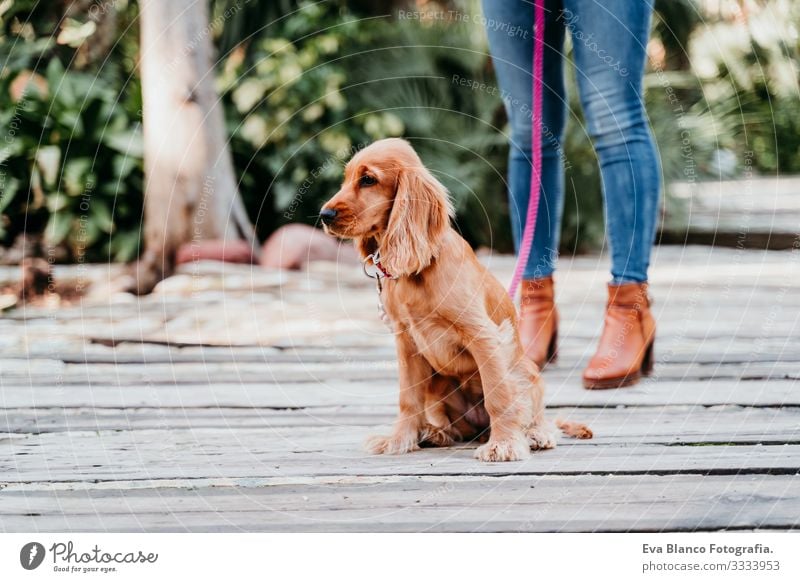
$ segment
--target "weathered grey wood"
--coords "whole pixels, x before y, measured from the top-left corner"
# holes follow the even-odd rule
[[[400,457],[371,457],[360,449],[365,435],[388,432],[396,410],[397,388],[393,339],[374,315],[374,290],[357,268],[315,264],[309,273],[276,273],[245,266],[204,263],[163,282],[153,295],[144,298],[98,293],[71,307],[17,309],[0,317],[0,530],[253,531],[622,531],[798,528],[800,433],[800,255],[721,249],[656,247],[651,282],[658,324],[656,374],[635,387],[621,390],[585,391],[579,377],[600,333],[605,294],[607,257],[564,258],[558,275],[557,294],[562,313],[560,363],[545,370],[549,414],[589,423],[597,435],[590,441],[561,440],[557,450],[536,453],[523,463],[488,465],[472,460],[474,445],[423,451]],[[483,258],[503,281],[509,281],[514,260],[499,256]],[[57,277],[70,277],[70,268],[57,268]]]
[[[95,364],[67,364],[57,360],[26,360],[12,359],[0,360],[0,369],[6,386],[39,384],[80,385],[110,382],[122,386],[137,386],[164,383],[220,383],[234,380],[240,383],[271,383],[284,384],[302,382],[319,382],[334,378],[341,380],[354,379],[360,380],[397,381],[397,362],[392,360],[363,360],[354,355],[342,354],[338,361],[326,362],[287,362],[253,363],[207,362],[201,366],[184,362],[135,365]],[[653,373],[661,380],[710,380],[715,379],[744,380],[800,380],[800,362],[773,362],[718,365],[658,363]],[[571,367],[562,366],[549,370],[549,377],[556,379],[577,377],[585,365],[577,362]]]
[[[800,182],[797,178],[781,176],[777,179],[773,177],[760,177],[744,181],[716,181],[688,183],[674,183],[669,186],[674,196],[669,196],[666,211],[670,227],[680,233],[714,233],[720,236],[727,234],[741,238],[749,233],[762,233],[777,238],[787,237],[791,239],[800,235],[800,204],[797,199]],[[754,199],[757,192],[757,203]]]
[[[23,385],[10,386],[3,381],[0,397],[0,409],[35,407],[83,407],[116,408],[162,407],[171,408],[194,407],[239,407],[274,408],[348,405],[394,405],[397,401],[397,383],[390,381],[343,382],[335,378],[314,383],[279,384],[265,383],[237,383],[234,377],[223,383],[207,384],[154,384],[146,386],[122,386],[100,383],[90,386],[53,384],[33,388]],[[606,391],[589,391],[582,388],[577,377],[570,380],[556,379],[546,374],[546,403],[551,406],[611,407],[618,406],[705,405],[800,406],[800,382],[795,380],[734,382],[725,380],[704,382],[646,381],[626,389]]]
[[[196,347],[176,347],[162,344],[122,343],[115,348],[94,344],[81,345],[76,349],[74,340],[66,340],[48,349],[38,347],[25,351],[4,350],[2,360],[51,360],[76,364],[126,364],[203,363],[299,363],[340,362],[344,356],[363,361],[394,360],[395,350],[393,345],[355,346],[338,345],[336,350],[304,345],[279,348],[269,346],[235,347],[200,346]],[[732,337],[725,340],[708,340],[700,344],[687,343],[677,338],[664,338],[660,335],[658,358],[661,362],[701,364],[727,364],[791,362],[800,362],[800,344],[788,338],[770,338],[755,349],[752,340]],[[560,342],[559,352],[566,366],[571,362],[578,362],[594,346],[584,339],[569,335]]]
[[[749,475],[732,477],[688,475],[648,476],[586,476],[579,479],[553,476],[513,476],[488,479],[472,477],[357,479],[346,482],[324,481],[293,484],[234,481],[227,486],[192,488],[188,483],[177,487],[114,489],[96,488],[78,491],[45,491],[23,488],[0,492],[0,531],[64,530],[87,531],[114,529],[128,531],[638,531],[735,529],[757,527],[800,528],[800,518],[795,510],[799,495],[796,476]]]
[[[8,482],[52,481],[69,482],[88,478],[108,481],[142,479],[186,479],[232,477],[272,477],[342,475],[447,475],[466,474],[487,475],[564,473],[568,474],[615,473],[625,474],[670,473],[764,473],[793,474],[800,471],[800,445],[674,446],[635,444],[579,445],[564,443],[554,450],[538,452],[528,460],[516,463],[486,464],[476,463],[472,456],[474,445],[419,451],[410,456],[370,456],[361,450],[364,439],[375,432],[373,428],[350,427],[242,429],[152,430],[89,433],[71,432],[66,446],[62,435],[51,433],[10,439],[0,444],[0,471],[6,474]]]
[[[120,430],[156,430],[252,428],[296,428],[301,431],[308,427],[373,427],[390,424],[396,415],[396,407],[392,405],[345,405],[294,408],[279,410],[267,408],[173,408],[107,409],[89,408],[67,409],[8,409],[0,417],[0,433],[28,434]],[[666,406],[662,407],[592,408],[550,408],[548,417],[578,420],[589,425],[594,432],[594,439],[587,441],[563,441],[585,446],[612,443],[624,444],[747,443],[773,444],[790,442],[800,445],[800,408],[756,408],[732,406],[711,407]]]

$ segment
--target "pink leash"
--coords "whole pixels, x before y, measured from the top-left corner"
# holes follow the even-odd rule
[[[545,21],[544,0],[534,0],[535,18],[533,64],[533,108],[532,131],[532,169],[529,202],[523,235],[520,242],[519,255],[508,294],[514,299],[522,278],[524,270],[529,258],[534,236],[540,198],[542,155],[541,133],[542,129],[542,103],[544,32]]]

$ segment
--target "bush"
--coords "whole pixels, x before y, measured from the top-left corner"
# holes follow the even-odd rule
[[[141,138],[139,130],[140,92],[137,82],[129,83],[130,72],[121,65],[134,62],[125,54],[126,46],[116,43],[110,63],[103,66],[92,61],[82,48],[81,36],[91,30],[68,18],[58,25],[57,15],[33,2],[20,2],[13,5],[16,12],[3,14],[5,28],[0,39],[0,56],[7,65],[0,76],[0,94],[9,97],[9,105],[0,111],[0,122],[6,130],[0,153],[0,214],[0,243],[9,244],[19,235],[44,235],[44,245],[66,251],[71,260],[100,259],[124,261],[135,257],[138,250],[143,188]],[[66,70],[61,62],[72,62],[74,69]],[[27,19],[28,26],[19,25]],[[41,62],[48,63],[42,71]]]
[[[223,51],[217,71],[241,193],[262,239],[284,222],[315,222],[320,205],[338,189],[343,162],[368,142],[388,136],[405,136],[452,193],[457,206],[459,227],[470,243],[511,251],[505,178],[507,149],[505,114],[494,82],[482,27],[471,19],[409,20],[384,16],[390,3],[277,1],[240,3],[229,19],[213,18],[215,38]],[[114,1],[116,21],[104,20],[100,2],[60,3],[20,0],[0,4],[0,95],[4,95],[0,115],[6,138],[0,145],[0,245],[10,245],[19,234],[41,234],[73,260],[129,260],[138,252],[142,212],[141,100],[136,67],[138,48],[137,7],[124,0]],[[752,151],[757,171],[800,171],[800,101],[796,93],[798,47],[790,28],[800,21],[800,7],[773,1],[750,21],[751,40],[736,23],[703,23],[690,0],[659,0],[654,28],[665,49],[665,69],[648,75],[647,107],[661,153],[666,180],[726,175],[725,155]],[[596,159],[580,120],[575,90],[570,89],[574,116],[568,125],[565,149],[570,161],[561,247],[570,252],[596,248],[603,240],[602,204]],[[211,0],[215,15],[232,5],[224,0]],[[480,3],[472,0],[463,6],[465,15],[478,12]],[[769,28],[776,20],[773,8],[781,9],[779,34]],[[683,156],[688,127],[690,162]],[[690,59],[679,53],[690,38]],[[674,96],[678,97],[682,113],[676,114]],[[677,70],[692,63],[695,71]]]
[[[234,51],[224,64],[220,80],[227,106],[229,129],[236,167],[241,177],[241,191],[263,237],[283,223],[294,221],[313,222],[321,202],[334,192],[341,177],[342,164],[355,150],[376,139],[404,134],[404,126],[401,120],[389,112],[372,111],[348,94],[344,83],[348,81],[346,64],[336,58],[349,42],[364,35],[357,21],[332,18],[328,9],[318,5],[288,17],[276,33],[294,32],[295,41],[276,35],[253,44],[246,56],[242,49]],[[328,32],[318,32],[330,26],[334,27]]]
[[[473,243],[511,246],[507,225],[503,175],[505,139],[491,121],[501,106],[498,96],[462,88],[452,82],[455,77],[491,83],[484,55],[465,50],[475,29],[470,24],[450,23],[428,26],[412,21],[359,18],[334,4],[308,4],[264,32],[268,38],[243,49],[234,50],[225,63],[221,79],[229,109],[229,121],[236,164],[241,173],[245,199],[262,235],[287,221],[315,222],[319,207],[336,191],[342,177],[342,165],[355,151],[377,139],[401,135],[412,141],[429,167],[449,187],[460,211],[459,224]]]
[[[800,43],[797,36],[797,27],[800,23],[800,4],[770,0],[748,14],[744,24],[738,20],[723,20],[709,23],[695,32],[691,43],[692,69],[696,77],[696,90],[687,96],[687,101],[704,114],[713,117],[719,126],[716,133],[722,146],[734,152],[740,160],[750,151],[756,170],[771,174],[800,172],[800,100],[797,89],[800,59]]]

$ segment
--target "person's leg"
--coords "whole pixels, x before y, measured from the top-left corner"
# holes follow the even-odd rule
[[[613,284],[646,281],[657,221],[660,184],[660,163],[643,104],[643,76],[653,4],[653,0],[564,0],[565,8],[563,19],[572,37],[579,92],[589,134],[593,141],[600,164],[605,205],[606,232],[611,251]]]
[[[643,76],[653,0],[565,0],[565,26],[572,35],[579,91],[588,129],[600,162],[605,208],[606,230],[612,257],[612,277],[603,331],[598,348],[583,374],[584,386],[591,389],[620,387],[634,383],[652,369],[655,323],[650,312],[646,280],[657,217],[660,181],[660,165],[643,104]]]
[[[534,238],[530,255],[523,273],[519,331],[526,355],[541,367],[556,359],[558,316],[555,306],[552,274],[556,266],[564,193],[564,176],[562,143],[566,113],[563,55],[564,27],[558,20],[561,9],[561,0],[548,0],[546,4],[545,49],[543,60],[542,179]],[[534,39],[534,7],[532,2],[519,0],[483,0],[493,61],[509,120],[510,143],[508,181],[510,215],[514,240],[518,251],[525,224],[530,196],[532,167],[532,70]]]
[[[515,244],[518,249],[528,208],[531,176],[532,112],[532,75],[534,10],[532,1],[516,0],[483,0],[483,6],[493,63],[509,119],[510,133],[510,145],[508,179],[510,213]],[[564,178],[562,141],[566,115],[563,57],[564,25],[557,19],[561,11],[561,0],[547,0],[546,7],[542,141],[542,184],[533,246],[524,273],[524,279],[540,278],[552,275],[556,265],[564,192]]]

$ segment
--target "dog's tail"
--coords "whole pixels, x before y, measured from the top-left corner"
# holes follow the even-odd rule
[[[583,424],[575,422],[563,420],[564,419],[556,419],[555,422],[556,426],[561,430],[563,434],[569,437],[583,440],[593,438],[593,432],[589,427]]]

